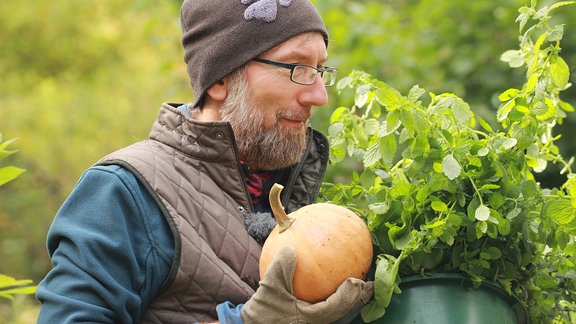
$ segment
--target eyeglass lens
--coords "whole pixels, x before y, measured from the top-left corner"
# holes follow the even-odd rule
[[[319,71],[312,67],[299,65],[294,67],[292,74],[292,80],[298,83],[307,84],[311,84],[315,81],[319,73],[323,81],[324,85],[328,86],[333,85],[335,78],[335,74],[333,69],[327,69],[323,71]]]

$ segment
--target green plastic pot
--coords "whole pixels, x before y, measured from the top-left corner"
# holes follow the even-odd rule
[[[435,274],[428,276],[412,276],[402,278],[400,285],[402,293],[393,295],[390,303],[383,317],[370,323],[381,324],[387,323],[402,324],[415,324],[419,323],[434,324],[484,324],[488,323],[509,324],[524,324],[528,323],[526,310],[517,298],[510,295],[499,286],[491,283],[484,283],[478,288],[474,288],[469,277],[457,274]],[[360,316],[352,323],[364,323]]]

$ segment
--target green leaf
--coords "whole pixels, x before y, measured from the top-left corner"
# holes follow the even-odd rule
[[[484,147],[477,151],[478,156],[482,157],[488,155],[490,151],[487,147]]]
[[[568,112],[574,112],[575,109],[574,108],[572,105],[566,102],[562,101],[561,100],[559,104],[561,108],[561,109]]]
[[[359,86],[356,88],[355,104],[358,107],[364,107],[366,104],[368,102],[371,90],[371,85],[367,84],[363,84]]]
[[[344,131],[345,127],[343,123],[335,122],[336,123],[332,123],[328,128],[328,135],[332,138],[338,137],[341,136],[343,131]]]
[[[472,118],[472,113],[468,104],[461,99],[456,97],[451,106],[451,110],[454,117],[457,121],[463,124],[467,124]]]
[[[379,202],[377,203],[369,204],[369,206],[370,210],[374,212],[376,214],[383,214],[387,212],[390,208],[390,206],[385,202]]]
[[[549,12],[560,7],[568,5],[576,4],[576,1],[562,1],[554,4],[549,8]]]
[[[489,248],[482,252],[481,253],[481,258],[485,260],[494,260],[498,259],[502,257],[502,253],[501,250],[495,247],[489,247]]]
[[[0,297],[9,299],[13,299],[12,295],[17,294],[33,294],[37,288],[32,284],[32,281],[27,279],[23,280],[17,280],[12,277],[0,274]]]
[[[370,322],[382,317],[385,313],[394,292],[398,290],[397,284],[399,267],[404,256],[404,252],[403,251],[397,259],[389,255],[379,255],[376,265],[374,284],[374,297],[372,301],[361,309],[361,315],[364,322]]]
[[[500,60],[509,64],[510,67],[515,68],[521,67],[524,63],[524,58],[521,50],[507,50],[501,55]]]
[[[506,220],[508,219],[502,219],[500,216],[500,219],[497,225],[499,233],[504,236],[509,235],[511,228],[510,221]]]
[[[561,226],[561,228],[570,232],[573,234],[576,233],[576,209],[572,205],[571,201],[568,199],[557,198],[550,201],[546,204],[543,210],[543,217],[548,217]]]
[[[532,8],[526,6],[522,6],[518,11],[520,12],[520,15],[517,17],[516,22],[519,22],[519,31],[521,32],[524,28],[531,15]]]
[[[400,120],[396,120],[396,124],[394,125],[389,124],[387,120],[384,120],[380,125],[380,127],[378,131],[378,137],[382,137],[387,136],[395,132],[401,125],[401,124]]]
[[[395,138],[393,134],[380,138],[380,155],[385,164],[390,166],[396,153],[397,145],[396,139]]]
[[[368,147],[364,156],[363,163],[366,168],[370,167],[379,161],[381,157],[380,148],[380,142],[375,142]]]
[[[6,183],[15,179],[16,178],[26,170],[16,167],[12,166],[8,166],[6,167],[0,168],[0,186],[5,184]]]
[[[492,184],[491,183],[487,184],[481,185],[483,186],[479,188],[478,191],[482,192],[487,191],[495,190],[500,188],[500,185],[496,184]]]
[[[418,131],[418,129],[416,129],[415,119],[413,113],[412,115],[412,111],[403,109],[399,111],[399,117],[401,122],[404,127],[410,130],[413,130]]]
[[[506,215],[506,219],[512,220],[513,219],[517,217],[521,213],[521,209],[519,208],[514,208]]]
[[[422,156],[429,151],[430,151],[430,145],[428,140],[429,138],[428,134],[424,133],[419,133],[412,143],[410,147],[412,156],[417,157]]]
[[[495,209],[501,208],[499,207],[502,206],[504,202],[504,199],[501,193],[499,192],[495,192],[489,196],[489,202],[491,206]]]
[[[518,142],[516,138],[508,138],[502,143],[502,147],[505,149],[510,149],[514,147]]]
[[[337,90],[340,91],[344,90],[345,88],[352,87],[354,80],[351,76],[345,76],[338,81],[337,86]]]
[[[451,180],[455,179],[461,174],[462,170],[462,169],[458,162],[451,153],[442,160],[442,170],[445,175]]]
[[[482,204],[476,210],[474,215],[477,220],[482,221],[487,221],[490,217],[490,209],[486,206]]]
[[[403,97],[398,90],[388,87],[377,89],[376,94],[380,102],[389,110],[394,110],[398,108],[401,104],[403,100]]]
[[[550,31],[547,37],[547,41],[552,42],[559,41],[563,38],[564,32],[564,25],[557,25]]]
[[[349,112],[348,108],[344,107],[339,107],[333,112],[330,119],[330,123],[340,122],[342,121],[344,116],[345,116],[350,113]]]
[[[510,100],[504,104],[500,105],[497,112],[497,118],[499,122],[503,121],[507,118],[509,114],[516,105],[516,101],[514,100]]]
[[[440,201],[433,201],[431,204],[432,209],[438,212],[443,212],[448,210],[448,208],[446,204],[444,202]]]
[[[514,99],[519,95],[520,91],[520,90],[513,88],[511,88],[507,90],[499,95],[498,98],[501,102],[504,102],[509,100]]]
[[[419,85],[414,85],[410,90],[408,96],[407,96],[409,101],[412,103],[416,103],[418,100],[426,91],[418,86]]]
[[[569,73],[569,68],[565,61],[559,56],[555,56],[554,62],[550,66],[550,72],[552,79],[554,83],[558,88],[563,89],[568,85],[569,81],[570,71]]]
[[[371,135],[372,135],[379,131],[380,125],[379,121],[375,119],[371,118],[364,121],[364,127],[366,134]]]
[[[484,120],[481,116],[477,116],[477,118],[479,122],[482,127],[482,128],[491,133],[493,132],[493,130],[489,123]]]

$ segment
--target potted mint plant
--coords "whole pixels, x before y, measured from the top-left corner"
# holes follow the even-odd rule
[[[551,12],[575,1],[564,1],[537,10],[535,0],[531,5],[521,7],[519,19],[521,33],[519,49],[507,51],[500,57],[513,68],[526,67],[526,82],[521,88],[509,88],[499,96],[501,104],[497,111],[495,128],[475,114],[464,100],[453,94],[431,94],[427,104],[423,103],[424,90],[415,85],[406,96],[364,72],[353,72],[338,83],[339,91],[354,91],[354,103],[349,107],[340,107],[332,113],[329,129],[332,164],[354,161],[360,166],[348,183],[324,183],[321,199],[350,207],[365,219],[371,231],[378,256],[374,268],[375,293],[373,301],[361,311],[365,323],[385,317],[391,301],[402,296],[403,284],[417,276],[424,277],[440,274],[463,276],[475,289],[499,287],[504,303],[509,303],[517,323],[570,322],[575,305],[576,289],[574,266],[576,222],[576,181],[571,168],[573,159],[565,160],[558,150],[554,128],[574,108],[558,95],[569,86],[569,68],[559,54],[563,25],[549,26]],[[535,178],[535,173],[543,171],[549,162],[561,164],[567,180],[561,188],[542,188]],[[397,318],[388,322],[402,323]]]

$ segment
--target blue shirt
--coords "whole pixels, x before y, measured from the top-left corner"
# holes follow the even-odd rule
[[[58,212],[48,233],[47,244],[53,267],[37,288],[37,297],[42,306],[37,323],[62,323],[85,322],[112,323],[138,323],[151,301],[161,290],[168,276],[174,254],[174,241],[168,225],[151,196],[133,175],[121,166],[93,166],[83,174],[70,195]]]

